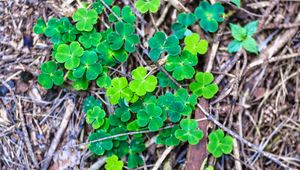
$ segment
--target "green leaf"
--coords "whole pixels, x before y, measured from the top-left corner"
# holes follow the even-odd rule
[[[188,144],[194,145],[198,143],[201,138],[202,140],[203,136],[204,136],[202,131],[197,129],[198,125],[198,124],[195,120],[191,119],[183,119],[182,121],[181,119],[180,125],[181,129],[177,129],[175,132],[175,137],[180,140],[183,141],[187,141],[190,143]]]
[[[82,35],[78,38],[80,39],[78,39],[81,44],[87,49],[92,47],[92,46],[96,47],[100,42],[102,38],[102,35],[94,30],[91,32],[82,32]]]
[[[223,130],[219,129],[210,133],[208,139],[209,137],[209,142],[207,146],[207,150],[216,158],[218,158],[222,156],[224,154],[228,154],[232,152],[233,144],[233,138],[227,135],[225,137]]]
[[[59,28],[61,23],[59,22],[61,21],[56,18],[52,18],[48,20],[48,24],[46,29],[45,30],[45,35],[48,37],[50,37],[52,42],[54,43],[58,43],[61,39],[61,37],[60,28]]]
[[[83,110],[86,114],[88,110],[92,110],[93,108],[97,106],[98,107],[102,108],[102,104],[100,100],[96,99],[92,96],[88,96],[90,97],[85,98],[83,104]]]
[[[143,160],[139,155],[135,154],[129,154],[128,158],[127,162],[128,160],[128,168],[136,168],[144,164],[144,161]]]
[[[179,54],[181,50],[181,48],[179,44],[179,41],[175,35],[168,37],[166,36],[164,32],[156,32],[154,36],[155,37],[150,38],[148,43],[151,49],[149,55],[152,61],[157,61],[162,53],[165,51],[170,55],[174,55],[174,56]]]
[[[42,18],[38,18],[34,27],[33,26],[34,33],[39,34],[44,34],[45,31],[47,27],[44,20]]]
[[[76,28],[80,31],[87,31],[87,32],[92,30],[93,29],[93,25],[97,23],[98,16],[97,11],[93,9],[89,10],[85,8],[80,8],[73,14],[72,19],[76,22]]]
[[[193,25],[196,21],[196,16],[192,13],[182,13],[178,15],[177,18],[178,22],[186,27]]]
[[[96,0],[92,5],[93,9],[95,9],[99,15],[100,14],[101,14],[105,8],[105,7],[101,1],[100,0]],[[103,0],[108,6],[112,5],[114,1],[112,0]]]
[[[241,7],[241,3],[240,0],[229,0],[233,3],[239,8]]]
[[[107,92],[106,95],[107,95],[109,99],[112,104],[117,104],[119,99],[127,99],[125,100],[129,101],[131,100],[133,95],[132,92],[128,86],[128,82],[126,78],[124,77],[120,77],[122,78],[114,78],[111,83],[111,86],[107,88]]]
[[[193,93],[194,94],[200,97],[204,97],[205,99],[209,99],[213,98],[216,93],[218,92],[218,88],[217,84],[213,83],[214,78],[212,74],[210,73],[208,73],[198,72],[195,77],[196,81],[197,82],[192,82],[189,87],[190,89]]]
[[[89,146],[89,150],[93,153],[97,155],[103,155],[105,151],[108,151],[112,149],[113,148],[113,144],[112,139],[106,139],[108,140],[104,140],[90,143]],[[93,132],[91,133],[88,138],[88,141],[92,141],[100,139],[106,137],[110,136],[110,134],[106,133],[102,130],[97,130],[99,131]]]
[[[191,31],[187,28],[190,26],[195,23],[196,19],[195,15],[191,13],[180,13],[177,18],[178,22],[174,23],[171,27],[172,30],[178,39],[181,39],[185,37],[183,36],[187,36]]]
[[[157,103],[162,109],[164,113],[166,113],[169,117],[170,121],[174,123],[178,122],[180,120],[185,109],[185,105],[184,104],[180,99],[177,98],[176,99],[174,95],[168,92],[168,93],[164,94],[166,95],[159,96]]]
[[[73,69],[79,66],[80,62],[80,58],[83,54],[83,49],[78,42],[75,41],[70,44],[71,45],[64,44],[60,44],[57,48],[56,54],[55,55],[55,59],[60,63],[64,63],[65,68],[69,70]]]
[[[192,67],[197,65],[198,60],[197,56],[192,54],[188,51],[183,51],[181,55],[179,56],[168,56],[165,66],[166,70],[170,72],[173,72],[172,75],[176,80],[180,81],[186,79],[191,79],[193,76],[195,72],[194,68]]]
[[[257,31],[258,24],[258,20],[254,21],[253,21],[247,24],[244,28],[246,29],[247,35],[248,36],[253,36]]]
[[[105,111],[98,106],[94,106],[96,107],[92,107],[94,108],[87,111],[86,121],[88,124],[92,124],[93,129],[97,129],[101,127],[104,123],[104,119],[106,114]]]
[[[130,83],[129,86],[132,92],[139,96],[143,96],[148,92],[152,92],[155,90],[157,83],[157,79],[155,76],[151,75],[148,75],[147,77],[147,72],[146,68],[142,67],[139,67],[132,71],[132,75],[133,79]]]
[[[209,43],[205,40],[200,40],[200,36],[198,34],[194,33],[190,35],[185,38],[184,41],[185,45],[184,50],[186,50],[190,52],[190,53],[194,55],[201,54],[203,55],[204,54],[207,52],[208,44]]]
[[[230,28],[232,32],[232,36],[233,36],[235,40],[240,41],[241,41],[245,40],[247,36],[247,32],[246,29],[238,25],[230,23]]]
[[[63,84],[64,80],[64,74],[62,70],[57,70],[57,64],[53,61],[48,61],[50,62],[43,63],[41,66],[41,72],[38,76],[38,82],[46,89],[51,89],[53,86],[53,84],[59,86]]]
[[[123,162],[121,160],[119,161],[117,156],[116,155],[112,155],[114,156],[111,156],[106,159],[106,163],[105,168],[107,170],[122,170],[123,168]]]
[[[240,50],[242,46],[242,42],[241,41],[233,40],[233,42],[232,40],[228,46],[228,52],[232,53],[235,52],[239,51]]]
[[[68,18],[64,17],[63,16],[60,20],[60,24],[58,28],[61,34],[61,41],[62,43],[66,43],[75,41],[76,37],[77,34],[79,33],[77,29],[72,24],[69,20]]]
[[[224,20],[223,16],[224,12],[224,7],[219,3],[215,3],[212,5],[211,5],[206,1],[202,1],[196,9],[195,12],[196,17],[199,19],[200,19],[200,25],[205,31],[212,32],[212,33],[217,31],[218,27],[218,23],[223,21]]]
[[[177,87],[175,83],[164,73],[161,71],[156,75],[156,76],[158,80],[160,86],[164,88],[167,87],[171,87],[173,89],[177,89]]]
[[[242,43],[242,47],[248,51],[252,53],[258,54],[258,48],[256,42],[253,38],[248,36]]]
[[[111,84],[111,79],[107,74],[103,74],[105,75],[100,76],[97,80],[96,82],[97,86],[101,88],[101,87],[108,88]]]
[[[122,122],[126,122],[130,120],[131,119],[131,115],[130,108],[128,105],[127,101],[125,100],[120,99],[118,103],[120,107],[115,110],[115,115],[117,115],[120,119]]]
[[[194,94],[190,95],[189,94],[187,90],[183,88],[181,88],[177,90],[174,95],[175,98],[183,103],[184,103],[184,109],[181,114],[185,116],[189,116],[191,115],[193,110],[195,109],[195,105],[197,104],[197,97],[198,99],[197,95]]]
[[[136,18],[134,14],[131,10],[130,6],[127,5],[122,8],[122,13],[120,7],[118,6],[113,6],[112,8],[112,12],[113,10],[114,14],[110,14],[109,16],[109,20],[110,22],[114,22],[118,21],[118,18],[126,22],[127,23],[133,24],[135,22]],[[117,19],[115,15],[119,16],[118,17]]]
[[[137,115],[137,123],[140,127],[144,127],[146,126],[152,131],[156,131],[163,126],[163,119],[161,118],[162,110],[159,106],[157,106],[154,104],[148,104],[144,110],[140,110]]]
[[[85,51],[80,61],[81,63],[78,67],[73,70],[73,76],[76,78],[82,78],[85,73],[85,78],[88,80],[94,80],[101,74],[103,69],[101,64],[96,61],[98,61],[98,57],[96,53],[92,51]]]
[[[176,146],[180,144],[180,142],[175,136],[175,131],[180,128],[178,125],[175,125],[174,127],[167,129],[165,129],[159,132],[159,134],[156,140],[157,145],[158,144],[162,144],[168,146]]]
[[[88,84],[89,86],[88,80],[87,80],[83,78],[79,79],[78,79],[73,83],[72,87],[76,90],[78,91],[81,90],[87,90],[88,88]]]
[[[115,51],[110,49],[109,44],[106,42],[102,42],[104,43],[100,43],[97,47],[97,51],[100,55],[99,57],[101,61],[102,64],[103,62],[103,65],[114,66],[116,64],[116,60],[120,62],[124,62],[126,61],[128,57],[128,53],[122,48],[119,50]]]
[[[135,2],[135,8],[136,6],[137,10],[143,14],[149,11],[152,13],[156,13],[158,10],[160,6],[160,0],[137,0],[136,4]]]

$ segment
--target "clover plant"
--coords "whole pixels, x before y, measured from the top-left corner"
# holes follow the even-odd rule
[[[105,6],[102,2],[101,0],[97,0],[92,4],[92,8],[99,14],[101,14],[105,8]],[[114,0],[103,0],[104,4],[105,2],[107,6],[109,6],[113,4]]]
[[[184,50],[186,50],[190,52],[190,53],[194,55],[201,54],[205,54],[207,51],[208,46],[208,42],[206,40],[202,39],[200,41],[200,37],[199,34],[194,33],[190,35],[185,37],[184,41],[185,45]]]
[[[180,125],[181,129],[177,129],[175,132],[175,137],[180,140],[183,141],[187,141],[190,143],[188,144],[194,145],[198,143],[201,138],[202,140],[203,136],[204,136],[202,131],[197,129],[198,125],[198,124],[195,120],[189,119],[183,119],[182,121],[181,119]]]
[[[51,89],[53,86],[53,84],[59,86],[63,84],[64,80],[64,74],[62,70],[57,70],[57,64],[53,61],[48,61],[50,62],[43,63],[41,67],[41,74],[39,74],[38,78],[38,82],[46,89]]]
[[[92,30],[93,29],[93,25],[97,23],[98,17],[97,11],[93,9],[90,10],[85,8],[80,8],[73,14],[72,19],[76,22],[76,27],[78,31],[87,31],[87,32]]]
[[[136,20],[136,18],[130,7],[131,6],[124,6],[121,11],[120,6],[114,6],[113,5],[112,10],[114,13],[115,14],[110,14],[109,17],[109,21],[111,22],[115,22],[119,20],[117,19],[120,19],[127,23],[133,24]]]
[[[106,159],[105,169],[108,170],[122,170],[123,168],[124,163],[121,161],[119,161],[117,156],[115,155],[113,155],[109,157]]]
[[[196,81],[191,83],[189,87],[190,87],[190,89],[193,93],[194,94],[200,97],[204,97],[206,99],[211,99],[218,91],[218,86],[214,83],[213,82],[214,78],[212,74],[210,73],[208,73],[198,72],[195,77]]]
[[[181,39],[188,35],[192,34],[192,31],[187,28],[195,23],[197,18],[196,17],[193,13],[182,13],[177,16],[177,22],[172,25],[171,28],[174,33],[178,39]]]
[[[258,53],[258,49],[257,44],[253,36],[256,32],[257,31],[258,21],[254,21],[249,23],[244,27],[242,27],[238,25],[234,24],[230,24],[230,28],[232,32],[232,35],[234,39],[235,40],[231,41],[228,47],[228,51],[232,53],[232,52],[236,52],[243,48],[247,51],[253,53]]]
[[[140,11],[138,12],[145,13],[149,11],[152,13],[156,13],[159,9],[160,5],[160,0],[137,0],[136,4],[135,2],[135,7]]]
[[[92,127],[95,129],[97,129],[101,127],[104,123],[104,119],[106,114],[104,110],[97,106],[94,106],[96,107],[92,107],[94,108],[89,110],[88,109],[86,117],[86,121],[88,124],[92,124]]]
[[[107,88],[107,92],[106,95],[107,95],[109,99],[112,104],[117,104],[119,99],[127,99],[125,100],[130,101],[132,97],[133,94],[128,85],[128,82],[126,78],[124,77],[119,77],[121,78],[116,78],[112,79],[111,84],[112,85]]]
[[[143,96],[148,92],[152,92],[155,90],[157,83],[157,79],[155,76],[151,75],[147,75],[147,71],[146,68],[142,67],[139,67],[132,71],[132,75],[133,79],[130,83],[129,86],[132,91],[133,92],[137,95],[139,96]]]
[[[207,146],[207,150],[215,157],[218,158],[222,156],[224,154],[228,154],[232,152],[233,146],[233,138],[227,135],[225,137],[224,132],[224,131],[220,129],[217,130],[210,133],[208,139],[209,137],[209,142]]]

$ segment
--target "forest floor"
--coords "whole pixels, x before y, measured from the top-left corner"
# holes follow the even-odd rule
[[[193,30],[206,38],[209,42],[211,48],[197,67],[197,71],[211,70],[220,89],[216,97],[208,102],[200,100],[199,104],[215,117],[214,121],[206,120],[200,128],[207,132],[216,127],[223,128],[225,132],[235,136],[233,153],[216,160],[212,157],[208,157],[207,162],[215,165],[215,169],[271,169],[300,169],[300,41],[300,1],[294,0],[244,0],[240,10],[224,1],[227,11],[235,12],[225,21],[220,32],[213,34],[202,33],[198,24]],[[50,169],[98,169],[104,165],[104,158],[93,158],[85,145],[78,145],[87,141],[88,127],[85,122],[85,116],[82,112],[81,103],[88,92],[80,92],[59,88],[48,90],[43,89],[37,82],[37,77],[41,63],[47,60],[51,54],[51,44],[48,40],[33,33],[33,26],[37,18],[41,17],[47,20],[52,17],[71,16],[78,6],[78,0],[49,0],[45,1],[33,0],[0,0],[0,120],[0,169],[33,169],[46,159],[47,153],[52,153]],[[163,169],[183,169],[191,165],[198,166],[197,160],[202,159],[206,152],[201,142],[196,146],[189,146],[184,144],[172,149],[164,155],[166,148],[150,144],[143,154],[145,158],[151,157],[141,169],[151,169],[162,156],[166,156],[162,164]],[[258,43],[260,53],[256,55],[248,54],[242,51],[232,55],[225,50],[232,39],[228,24],[232,22],[244,25],[253,20],[259,20],[259,28],[255,38]],[[167,33],[171,33],[170,26],[175,21],[178,10],[182,10],[183,6],[166,1],[162,1],[160,11],[153,15],[157,26]],[[155,31],[149,16],[145,14],[144,20],[145,42]],[[182,5],[192,12],[198,6],[198,0],[181,0]],[[131,1],[124,0],[116,3],[133,5]],[[62,137],[57,140],[56,135],[63,127]],[[199,117],[204,116],[203,109],[195,112]],[[93,88],[89,91],[94,94],[102,92]],[[54,142],[58,144],[55,150],[49,146]],[[70,118],[64,115],[70,111]],[[80,147],[71,147],[75,145]]]

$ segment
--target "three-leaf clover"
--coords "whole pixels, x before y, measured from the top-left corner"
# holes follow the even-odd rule
[[[131,168],[135,168],[144,164],[144,162],[143,160],[138,154],[143,152],[145,150],[145,146],[144,139],[140,137],[134,137],[130,144],[129,150],[128,163],[128,167]]]
[[[230,42],[229,46],[228,47],[228,51],[232,53],[232,52],[236,52],[240,50],[242,47],[246,50],[253,53],[258,53],[258,48],[255,40],[253,37],[253,36],[256,32],[257,31],[258,21],[254,21],[249,23],[244,27],[242,27],[238,25],[234,24],[230,24],[230,28],[232,32],[232,36],[234,37],[234,40]]]
[[[68,18],[64,17],[60,19],[61,24],[60,27],[60,28],[62,35],[61,40],[62,38],[62,42],[66,43],[68,42],[72,42],[76,40],[76,35],[79,33],[75,26],[72,25]]]
[[[100,100],[96,99],[92,96],[88,96],[90,97],[85,98],[83,104],[83,108],[84,112],[86,112],[91,109],[92,109],[97,106],[101,108],[102,106],[102,104]]]
[[[112,139],[106,139],[108,140],[104,140],[90,143],[89,148],[89,150],[93,153],[97,155],[103,155],[105,151],[109,151],[110,150],[113,148],[113,144]],[[97,130],[99,131],[93,132],[89,135],[88,139],[90,142],[102,138],[110,136],[111,135],[107,133],[102,130]]]
[[[106,163],[105,168],[107,170],[122,170],[123,168],[123,164],[124,164],[121,160],[119,161],[117,156],[115,155],[113,155],[111,156],[106,159]]]
[[[208,139],[209,137],[209,142],[207,148],[210,153],[216,158],[217,158],[221,157],[223,153],[226,154],[228,154],[232,152],[233,144],[233,138],[227,135],[225,137],[224,131],[220,129],[219,129],[215,131],[210,133]]]
[[[41,74],[38,75],[38,82],[46,89],[50,89],[53,87],[53,83],[54,84],[58,86],[62,85],[64,81],[64,74],[62,70],[57,70],[57,64],[53,61],[48,61],[50,62],[43,63],[41,66]]]
[[[112,50],[107,42],[103,42],[99,44],[98,44],[97,48],[97,52],[101,55],[99,57],[101,61],[104,65],[113,66],[116,64],[116,60],[120,62],[124,62],[126,61],[128,57],[128,53],[122,48],[121,49],[116,51]]]
[[[97,23],[98,15],[96,11],[96,10],[93,9],[89,10],[85,8],[80,8],[73,14],[72,19],[76,22],[76,28],[80,31],[87,31],[87,32],[92,30],[93,29],[93,25]]]
[[[111,32],[108,36],[108,41],[112,50],[119,50],[124,45],[125,50],[128,52],[135,52],[136,48],[135,45],[140,41],[138,36],[135,34],[134,33],[134,27],[132,24],[120,22],[117,22],[115,25],[116,32]]]
[[[121,10],[119,6],[113,6],[112,8],[112,12],[113,10],[114,14],[110,14],[109,16],[109,20],[110,22],[114,22],[118,21],[118,18],[128,23],[133,24],[135,22],[136,18],[134,14],[131,10],[130,6],[127,5],[123,7],[122,10]],[[117,18],[116,18],[115,14],[116,15],[119,17]]]
[[[106,114],[105,111],[98,106],[95,106],[94,108],[87,111],[86,117],[86,121],[88,124],[92,124],[92,127],[95,129],[97,129],[101,127],[104,123],[105,118],[104,120]]]
[[[144,127],[148,125],[149,130],[154,131],[156,131],[163,126],[163,119],[161,118],[162,110],[159,106],[157,106],[154,104],[148,104],[145,109],[138,112],[137,115],[137,123],[140,127]]]
[[[95,9],[99,15],[100,14],[101,14],[105,8],[105,5],[100,1],[102,0],[96,0],[92,5],[93,9]],[[104,3],[106,3],[106,5],[110,6],[110,4],[111,6],[114,0],[103,0]]]
[[[66,69],[70,70],[75,68],[79,66],[80,62],[80,58],[83,54],[83,49],[78,42],[75,41],[70,44],[71,45],[64,44],[60,44],[57,48],[55,55],[55,59],[60,63],[65,63],[64,65]]]
[[[137,0],[137,3],[136,1],[135,6],[142,14],[148,12],[146,11],[150,11],[152,13],[156,13],[158,10],[160,6],[160,0]]]
[[[175,98],[181,100],[184,104],[184,110],[181,114],[185,116],[189,116],[195,108],[195,106],[197,103],[197,97],[198,99],[197,95],[193,94],[191,95],[190,96],[187,90],[183,88],[181,88],[177,90],[174,95]]]
[[[130,83],[129,86],[132,92],[133,92],[139,96],[143,96],[147,93],[145,92],[152,92],[155,90],[157,83],[157,79],[155,76],[151,75],[148,75],[147,77],[147,72],[146,68],[142,67],[139,67],[132,71],[132,75],[133,79]]]
[[[197,129],[198,125],[197,121],[196,121],[192,119],[184,119],[180,121],[180,125],[181,129],[176,130],[175,135],[176,138],[182,141],[187,141],[190,143],[188,144],[194,145],[198,143],[201,138],[202,140],[203,136],[204,136],[202,131]]]
[[[114,78],[111,83],[111,86],[107,88],[107,93],[106,93],[109,99],[112,104],[117,104],[120,98],[121,99],[127,99],[125,100],[130,101],[132,97],[132,92],[128,86],[128,82],[126,78],[125,77],[121,77],[119,78]]]
[[[34,33],[39,34],[44,34],[45,31],[47,27],[44,20],[42,18],[38,18],[35,25],[33,29],[34,31]]]
[[[178,15],[177,18],[178,21],[171,26],[171,28],[174,33],[177,37],[179,39],[185,38],[183,37],[189,35],[193,32],[187,28],[190,26],[194,23],[195,23],[196,19],[195,15],[192,13],[182,13]]]
[[[199,19],[200,19],[200,25],[205,31],[212,32],[216,32],[218,28],[218,22],[222,22],[224,19],[222,15],[224,14],[224,7],[219,3],[215,3],[212,5],[208,4],[210,3],[206,1],[202,1],[196,9],[195,12],[196,17]]]
[[[160,86],[164,88],[169,86],[170,87],[173,89],[176,89],[177,87],[175,83],[164,73],[161,71],[156,75],[156,76],[158,80]]]
[[[82,32],[82,35],[78,38],[80,39],[78,39],[81,44],[86,48],[88,49],[89,48],[93,46],[96,47],[100,42],[102,38],[102,35],[94,30],[91,32]]]
[[[79,78],[81,79],[76,79],[74,83],[73,82],[72,86],[74,89],[79,91],[80,90],[87,90],[88,88],[88,84],[89,86],[88,80],[87,80],[84,78]]]
[[[52,18],[48,20],[48,24],[46,29],[45,30],[45,35],[48,37],[50,37],[53,43],[57,43],[59,42],[61,38],[60,27],[61,21],[56,18]]]
[[[214,78],[212,74],[207,72],[206,73],[202,72],[198,72],[195,77],[196,81],[197,82],[192,82],[189,87],[192,92],[199,97],[203,97],[206,99],[210,99],[218,92],[218,88],[217,84],[213,83]]]
[[[205,54],[207,51],[208,46],[208,42],[206,40],[202,39],[200,41],[200,37],[199,34],[194,33],[190,35],[185,37],[184,41],[185,45],[184,50],[186,50],[190,52],[190,53],[194,55],[201,54]]]
[[[180,128],[179,125],[175,125],[174,127],[167,129],[165,129],[160,132],[159,133],[158,138],[157,136],[156,143],[158,144],[162,144],[168,146],[177,146],[180,142],[175,136],[175,134],[176,130]]]
[[[85,74],[86,79],[89,80],[95,80],[102,72],[102,65],[99,63],[97,63],[98,59],[98,58],[97,54],[93,51],[85,51],[83,55],[80,60],[81,64],[76,68],[73,71],[73,76],[76,78],[81,78]]]
[[[184,104],[181,100],[182,99],[175,98],[175,97],[171,92],[170,94],[169,92],[164,95],[159,97],[157,102],[159,106],[163,109],[163,112],[167,114],[169,117],[171,122],[175,123],[179,121],[180,120],[185,109],[185,105]]]
[[[172,75],[176,80],[180,81],[184,79],[191,79],[193,76],[195,72],[194,68],[192,67],[197,65],[198,60],[197,56],[196,56],[192,54],[188,51],[183,51],[181,55],[179,56],[168,56],[165,66],[166,70],[171,72],[172,71],[173,71]]]
[[[156,32],[154,36],[148,40],[150,41],[148,42],[151,49],[149,55],[152,61],[157,61],[162,53],[165,51],[168,52],[169,55],[175,56],[179,54],[181,50],[181,48],[179,44],[179,41],[175,35],[174,35],[167,37],[165,33],[163,32]]]
[[[102,87],[106,88],[110,86],[111,84],[111,80],[110,76],[106,75],[108,74],[103,74],[103,75],[99,77],[96,81],[96,83],[98,87]]]

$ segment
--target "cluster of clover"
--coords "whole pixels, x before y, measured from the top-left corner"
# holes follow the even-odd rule
[[[168,146],[177,146],[182,141],[193,145],[198,143],[204,136],[202,131],[198,129],[198,122],[191,117],[199,96],[210,100],[218,91],[218,86],[213,82],[214,78],[211,73],[195,72],[195,67],[198,62],[198,56],[207,53],[208,42],[197,34],[192,32],[189,27],[198,22],[204,31],[212,33],[217,31],[219,23],[224,20],[224,8],[219,2],[212,5],[205,1],[201,2],[194,13],[182,13],[178,15],[177,20],[171,27],[173,34],[168,36],[163,32],[156,32],[148,42],[150,49],[148,56],[153,62],[157,62],[163,53],[167,55],[166,60],[163,66],[179,84],[185,80],[195,78],[194,82],[190,83],[189,88],[192,94],[186,89],[180,88],[163,72],[158,72],[155,76],[144,67],[139,67],[131,71],[131,76],[111,78],[108,69],[126,61],[129,55],[137,51],[136,47],[140,42],[140,38],[135,32],[135,26],[136,18],[130,6],[112,6],[114,0],[98,0],[89,7],[80,8],[73,14],[71,22],[68,18],[50,18],[47,25],[43,19],[38,19],[34,29],[35,33],[42,34],[51,39],[53,46],[52,56],[53,60],[41,64],[41,73],[38,77],[38,82],[46,89],[50,89],[54,85],[61,86],[66,81],[72,82],[73,88],[77,90],[87,90],[91,81],[96,81],[97,86],[106,90],[106,95],[110,103],[115,106],[114,114],[107,114],[103,107],[101,101],[91,96],[84,99],[84,111],[86,115],[86,122],[91,125],[94,130],[88,137],[90,151],[96,155],[112,156],[107,159],[106,169],[122,169],[124,163],[118,159],[127,158],[127,168],[136,168],[144,164],[141,154],[145,149],[144,133],[139,133],[132,135],[120,135],[129,132],[149,130],[158,134],[156,143]],[[258,53],[256,42],[252,37],[256,30],[257,22],[252,22],[243,27],[234,24],[230,25],[234,39],[228,46],[228,52],[235,52],[243,48],[250,52]],[[209,134],[208,151],[217,158],[232,151],[232,138],[225,135],[222,130],[217,130]],[[160,0],[138,0],[135,5],[136,9],[143,14],[147,12],[156,13],[160,5]],[[109,11],[108,20],[113,26],[104,30],[97,30],[96,25],[101,14]],[[158,86],[167,92],[160,95],[153,95]],[[183,40],[183,48],[179,44]]]

